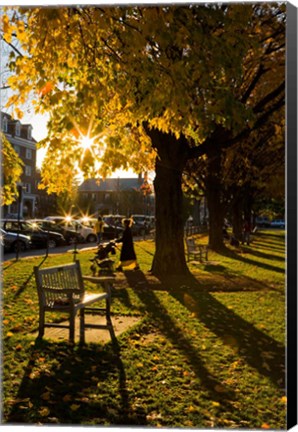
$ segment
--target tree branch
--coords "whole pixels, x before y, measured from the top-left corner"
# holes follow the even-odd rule
[[[23,57],[23,55],[19,50],[19,49],[12,44],[13,43],[8,42],[5,40],[3,35],[1,33],[1,39],[7,44],[21,57]]]
[[[275,98],[280,95],[280,94],[285,88],[285,82],[284,80],[281,84],[270,93],[265,96],[253,109],[254,114],[255,113],[259,113],[264,107],[264,106]]]

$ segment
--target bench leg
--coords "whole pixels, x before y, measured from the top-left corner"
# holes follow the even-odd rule
[[[83,307],[80,311],[80,343],[83,344],[85,343],[85,311]]]
[[[69,340],[70,342],[74,342],[75,332],[75,313],[73,308],[71,308],[70,313],[69,319],[70,323],[69,332]]]
[[[45,316],[45,311],[40,308],[39,313],[39,333],[38,337],[41,338],[44,336],[44,332]]]
[[[106,322],[109,327],[111,324],[110,308],[111,306],[111,299],[110,294],[106,299]]]

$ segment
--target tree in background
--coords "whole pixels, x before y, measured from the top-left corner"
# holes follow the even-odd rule
[[[12,203],[18,198],[17,183],[21,181],[21,176],[23,172],[23,163],[14,149],[3,133],[1,133],[1,178],[1,206],[13,204]]]

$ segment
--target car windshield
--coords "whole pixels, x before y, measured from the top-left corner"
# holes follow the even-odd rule
[[[30,231],[34,230],[35,231],[39,231],[41,230],[39,224],[36,222],[23,222],[22,225],[22,229]]]

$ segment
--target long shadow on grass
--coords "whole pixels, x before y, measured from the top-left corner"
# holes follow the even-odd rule
[[[283,292],[283,285],[279,288],[275,288],[272,284],[270,285],[262,281],[246,276],[236,274],[228,271],[229,269],[221,265],[208,264],[208,263],[203,266],[203,270],[217,276],[216,280],[213,278],[209,281],[200,276],[200,279],[196,281],[199,286],[202,287],[204,292],[231,292],[258,291],[273,290],[280,293]]]
[[[196,315],[198,319],[221,339],[223,343],[230,346],[234,350],[251,366],[264,376],[268,378],[279,388],[284,388],[285,384],[285,348],[283,345],[261,331],[219,302],[215,297],[208,293],[198,291],[198,282],[194,279],[189,281],[182,287],[178,282],[170,292],[174,298],[180,301],[183,306]]]
[[[264,237],[272,237],[277,238],[282,240],[280,241],[284,241],[285,237],[285,232],[281,233],[281,232],[272,233],[274,232],[266,232],[258,231],[257,234],[257,236]]]
[[[286,258],[282,257],[259,251],[257,249],[253,248],[251,248],[249,252],[252,255],[254,255],[261,258],[274,260],[277,261],[284,262]],[[282,254],[282,251],[281,252]]]
[[[221,303],[212,295],[202,291],[202,288],[193,276],[180,279],[160,279],[161,286],[167,287],[169,293],[193,314],[201,322],[221,339],[223,343],[229,346],[252,367],[264,376],[268,378],[279,388],[285,388],[285,347],[280,343],[256,328]],[[210,391],[214,386],[215,378],[208,377],[209,373],[198,356],[197,350],[193,348],[190,341],[179,331],[169,316],[167,310],[161,305],[148,282],[146,290],[137,290],[136,277],[136,272],[127,272],[127,278],[130,285],[136,287],[136,292],[147,307],[147,311],[151,314],[155,321],[161,328],[164,333],[178,349],[184,353],[191,362],[198,375],[203,381],[204,386]],[[139,271],[141,280],[146,277]]]
[[[141,271],[137,272],[129,271],[125,273],[128,282],[131,287],[135,287],[135,291],[138,296],[145,306],[147,313],[151,316],[153,324],[158,327],[163,334],[172,344],[178,350],[182,353],[192,366],[194,372],[200,380],[201,385],[209,394],[213,401],[218,401],[225,409],[231,409],[232,406],[231,401],[237,397],[232,389],[226,386],[226,393],[219,393],[215,390],[221,385],[221,381],[211,373],[204,361],[200,356],[197,349],[193,345],[190,338],[177,326],[165,307],[161,303],[152,289],[148,286],[148,282],[144,274]],[[137,288],[140,282],[147,281],[147,287],[142,283],[141,288]]]
[[[10,261],[7,266],[3,268],[3,271],[7,269],[13,265],[18,263],[18,261],[16,260],[12,261]]]
[[[133,412],[130,406],[129,395],[126,385],[126,378],[125,369],[121,357],[121,348],[114,335],[111,343],[105,345],[91,344],[80,346],[67,343],[54,343],[43,340],[37,340],[35,345],[32,349],[30,358],[24,371],[23,378],[9,413],[4,419],[5,423],[31,423],[75,425],[93,424],[98,426],[111,425],[147,425],[145,414]]]
[[[285,253],[285,247],[279,247],[268,245],[268,243],[264,243],[259,241],[251,246],[255,249],[261,248],[263,250],[265,249],[269,251],[274,251],[277,253]]]
[[[14,296],[16,298],[23,292],[34,275],[34,271],[32,271],[32,272],[27,279],[20,287],[16,292]],[[42,265],[47,258],[47,256],[45,256],[42,260],[38,266],[39,268]]]
[[[217,252],[222,255],[245,263],[263,268],[267,270],[272,271],[279,273],[285,273],[285,270],[281,268],[264,263],[256,261],[252,259],[244,257],[230,249],[226,248],[225,248]]]

